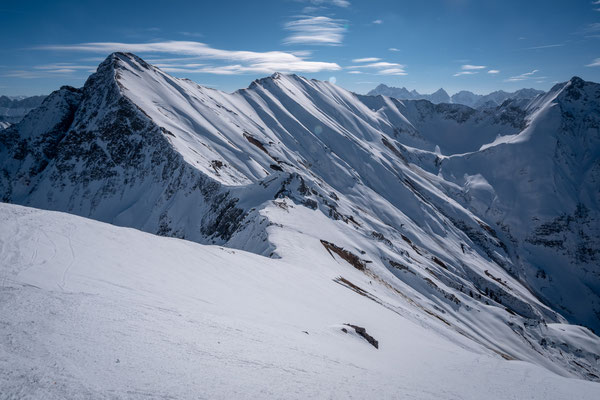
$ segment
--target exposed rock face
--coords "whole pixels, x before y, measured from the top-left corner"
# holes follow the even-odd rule
[[[379,348],[379,342],[367,333],[365,328],[351,324],[344,324],[354,329],[356,333],[362,337],[370,344],[377,349]]]
[[[122,93],[119,77],[125,62],[130,59],[142,62],[139,58],[114,53],[102,63],[81,90],[65,87],[50,95],[45,102],[21,123],[1,132],[0,141],[2,145],[2,200],[33,206],[67,211],[108,222],[140,228],[154,233],[200,240],[213,236],[224,240],[230,236],[243,211],[235,209],[235,201],[219,183],[207,177],[185,162],[179,153],[173,150],[166,138],[169,132],[157,125]],[[181,221],[187,213],[195,215],[197,220]]]

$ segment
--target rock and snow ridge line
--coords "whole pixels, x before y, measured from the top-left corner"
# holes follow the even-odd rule
[[[478,111],[460,105],[433,105],[427,102],[402,102],[385,97],[358,96],[329,83],[278,74],[253,82],[250,88],[227,94],[170,76],[133,55],[118,53],[109,56],[81,89],[63,88],[19,124],[0,134],[1,194],[5,201],[68,212],[161,235],[180,237],[203,243],[216,243],[303,264],[307,249],[352,268],[344,257],[327,254],[323,240],[364,261],[364,274],[393,288],[395,295],[407,300],[426,326],[445,325],[438,333],[457,332],[491,351],[540,365],[564,375],[597,380],[599,366],[592,350],[567,337],[559,339],[549,325],[569,319],[593,324],[593,311],[598,303],[589,287],[595,286],[593,259],[577,272],[551,280],[561,272],[545,266],[555,250],[544,245],[558,239],[534,236],[513,221],[537,218],[540,225],[564,212],[573,213],[579,201],[588,198],[559,188],[564,201],[537,209],[538,201],[514,199],[493,166],[506,168],[508,177],[517,175],[504,160],[516,149],[527,155],[523,160],[540,159],[540,171],[555,161],[529,144],[547,130],[541,119],[567,120],[570,115],[593,126],[593,107],[571,101],[582,89],[593,102],[596,97],[588,82],[568,96],[569,88],[582,85],[573,80],[525,107],[509,104],[496,110]],[[591,238],[597,209],[590,201],[571,219],[564,217],[566,234],[553,228],[542,231],[563,235],[581,232]],[[579,250],[565,243],[558,268],[577,260]],[[574,288],[585,294],[586,304],[567,303],[573,299],[563,294]],[[526,171],[519,171],[523,186],[543,176]],[[515,200],[526,215],[510,215]],[[593,239],[581,253],[595,255]],[[562,140],[562,153],[578,143]],[[567,157],[557,173],[574,163]],[[375,298],[380,305],[389,306],[389,301]],[[584,176],[594,179],[592,153],[591,172]],[[559,110],[558,102],[574,109]],[[583,189],[594,188],[587,180]],[[586,147],[597,148],[595,141]]]

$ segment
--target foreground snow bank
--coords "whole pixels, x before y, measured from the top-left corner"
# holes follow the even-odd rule
[[[453,342],[333,281],[338,275],[361,286],[370,284],[361,272],[324,259],[321,265],[295,265],[236,250],[159,237],[62,213],[44,211],[0,203],[0,398],[352,398],[477,399],[481,398],[598,399],[600,384],[564,378],[525,362],[507,361],[469,347],[458,339]],[[342,331],[345,323],[361,326],[380,343],[377,350],[352,330]]]

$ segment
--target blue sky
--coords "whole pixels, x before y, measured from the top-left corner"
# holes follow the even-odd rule
[[[247,86],[252,80],[280,71],[329,81],[363,94],[380,83],[411,88],[427,94],[443,86],[450,94],[462,89],[483,93],[499,89],[510,90],[526,87],[546,89],[575,75],[587,80],[600,81],[600,0],[409,0],[379,0],[165,1],[51,1],[3,0],[0,4],[0,94],[27,95],[48,93],[63,85],[82,86],[86,78],[110,52],[119,50],[132,51],[175,76],[189,78],[201,84],[229,92]]]

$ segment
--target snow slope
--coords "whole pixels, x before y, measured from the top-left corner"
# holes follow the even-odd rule
[[[600,85],[575,78],[565,84],[557,85],[545,95],[529,105],[530,114],[527,128],[517,134],[501,137],[476,152],[448,157],[441,163],[440,172],[447,179],[466,187],[465,203],[487,222],[499,226],[510,240],[516,243],[520,258],[515,267],[546,303],[552,305],[567,317],[598,329],[600,310],[600,191]],[[468,181],[476,176],[482,185],[471,185]],[[551,284],[559,280],[560,285]]]
[[[534,146],[521,153],[513,153],[509,142],[524,143],[536,126],[555,127],[572,117],[576,121],[590,121],[591,133],[579,132],[582,138],[594,137],[594,93],[588,93],[592,103],[573,103],[570,109],[545,121],[553,96],[526,105],[508,103],[494,110],[478,111],[459,105],[433,105],[426,101],[403,102],[383,96],[358,96],[330,83],[279,74],[253,82],[249,88],[228,94],[172,77],[131,54],[112,53],[80,89],[62,87],[20,123],[0,132],[0,193],[4,201],[46,209],[63,211],[152,233],[245,250],[296,265],[306,265],[308,253],[311,266],[332,261],[357,270],[360,276],[387,287],[385,304],[408,301],[411,316],[450,341],[458,335],[489,352],[536,364],[561,375],[596,380],[600,377],[599,339],[586,328],[568,325],[566,320],[596,328],[594,289],[599,281],[597,264],[585,263],[585,273],[560,274],[567,264],[580,265],[571,253],[554,259],[550,252],[541,257],[535,252],[547,248],[509,218],[499,219],[487,210],[523,210],[522,216],[561,217],[582,196],[593,197],[593,167],[585,191],[567,193],[574,201],[556,202],[551,214],[527,189],[528,179],[522,181],[518,192],[530,194],[509,203],[515,191],[509,179],[492,178],[493,172],[505,170],[511,175],[511,154],[518,154],[522,163],[540,160],[541,165],[555,165],[552,153]],[[598,248],[593,231],[596,214],[569,227],[588,236],[592,256]],[[575,300],[570,289],[590,286],[583,301]],[[579,154],[578,141],[567,141],[564,149]],[[545,183],[545,169],[539,168],[534,177]],[[579,173],[568,162],[561,169],[571,174]],[[597,203],[587,202],[587,210],[597,210]],[[591,141],[590,162],[597,142]],[[485,157],[499,151],[504,157]],[[584,346],[576,337],[588,337]],[[592,226],[582,231],[578,223]],[[560,259],[554,268],[546,265]],[[560,194],[570,188],[559,186]]]
[[[132,398],[346,398],[481,399],[527,398],[532,399],[596,399],[600,390],[599,383],[561,377],[530,363],[506,360],[456,333],[445,339],[413,316],[408,302],[390,295],[390,289],[347,264],[337,262],[323,250],[305,253],[305,264],[275,260],[236,250],[159,237],[66,214],[0,203],[0,321],[0,390],[3,398]],[[387,302],[385,307],[334,281],[341,276]],[[380,342],[377,350],[343,323],[359,325]],[[565,326],[580,346],[591,339],[572,327]]]

